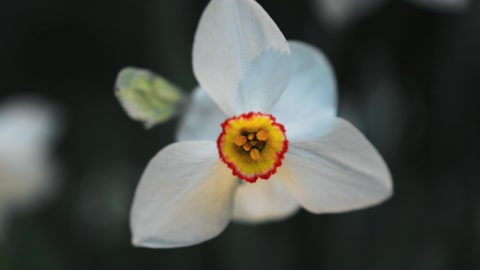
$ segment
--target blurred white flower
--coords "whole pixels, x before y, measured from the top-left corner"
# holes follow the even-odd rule
[[[55,109],[48,103],[35,99],[19,98],[5,101],[0,104],[0,225],[4,224],[9,214],[14,210],[23,210],[38,206],[38,202],[49,196],[55,186],[55,179],[56,168],[50,156],[51,152],[51,144],[58,131],[58,120]]]
[[[320,51],[302,42],[287,42],[278,28],[265,11],[254,0],[212,0],[203,13],[195,37],[193,52],[193,69],[201,87],[194,91],[191,105],[184,116],[178,135],[180,141],[164,148],[151,160],[143,174],[135,195],[130,217],[134,245],[150,247],[176,247],[192,245],[211,239],[223,231],[231,219],[247,222],[262,222],[283,219],[295,213],[300,206],[313,213],[329,213],[349,211],[377,204],[389,197],[392,192],[391,178],[387,166],[374,148],[360,132],[348,122],[337,117],[337,93],[333,72],[327,60]]]
[[[388,0],[311,0],[319,20],[334,28],[342,27],[375,11],[375,9],[386,3]],[[442,12],[458,12],[467,8],[470,4],[470,0],[406,0],[423,7]]]

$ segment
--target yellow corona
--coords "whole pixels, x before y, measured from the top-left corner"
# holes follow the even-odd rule
[[[286,131],[283,125],[277,122],[273,116],[268,114],[250,112],[250,113],[229,118],[222,123],[222,131],[217,141],[218,150],[221,160],[231,169],[233,174],[239,178],[248,182],[252,183],[256,182],[258,178],[267,179],[272,175],[276,173],[276,169],[282,164],[282,160],[288,148],[288,141],[286,137]]]

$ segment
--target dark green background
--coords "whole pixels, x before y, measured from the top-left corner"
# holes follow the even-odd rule
[[[338,77],[341,115],[356,123],[382,154],[391,169],[395,186],[395,196],[380,206],[347,214],[331,215],[314,215],[303,211],[284,222],[255,226],[232,224],[219,237],[200,245],[183,249],[160,250],[133,248],[129,241],[128,213],[135,186],[148,160],[160,149],[172,141],[176,124],[175,120],[148,131],[128,118],[113,95],[113,85],[117,73],[124,65],[148,68],[163,75],[188,91],[196,85],[191,66],[191,46],[198,19],[207,1],[183,0],[162,1],[104,0],[0,0],[0,99],[26,92],[47,97],[62,108],[65,122],[64,133],[56,145],[55,156],[62,165],[62,182],[56,197],[33,214],[17,214],[11,221],[7,240],[0,245],[0,269],[275,269],[320,269],[324,270],[375,269],[401,270],[410,269],[480,269],[480,174],[478,170],[480,159],[480,96],[480,3],[476,1],[463,13],[454,14],[433,12],[401,1],[388,1],[369,15],[354,22],[345,28],[332,30],[317,19],[309,1],[259,0],[288,39],[298,39],[314,44],[325,52],[332,62]]]

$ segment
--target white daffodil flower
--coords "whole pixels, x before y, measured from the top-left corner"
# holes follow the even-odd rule
[[[348,211],[378,204],[393,194],[391,176],[385,163],[376,150],[360,132],[348,122],[337,117],[337,94],[333,72],[324,55],[315,48],[300,42],[287,42],[277,26],[257,2],[250,0],[211,0],[205,10],[198,25],[193,48],[193,69],[201,87],[194,91],[191,104],[184,116],[178,135],[179,142],[167,146],[152,159],[145,170],[136,191],[131,212],[131,225],[134,245],[158,248],[189,246],[211,239],[223,231],[231,219],[247,222],[262,222],[286,218],[302,207],[313,213],[332,213]]]
[[[387,2],[386,0],[311,0],[318,15],[318,18],[333,27],[341,27],[374,11],[374,10]],[[470,5],[470,0],[406,0],[412,3],[435,11],[444,12],[458,12],[466,9]]]
[[[55,187],[54,176],[56,170],[50,156],[51,152],[51,143],[57,133],[58,125],[58,120],[51,105],[41,101],[30,99],[15,99],[2,102],[0,106],[0,226],[4,223],[11,212],[15,210],[36,207],[39,202],[50,194]]]

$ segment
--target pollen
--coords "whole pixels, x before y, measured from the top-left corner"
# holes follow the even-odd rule
[[[285,134],[286,132],[284,126],[276,122],[276,119],[271,115],[251,112],[227,119],[222,125],[222,132],[217,140],[217,144],[221,160],[231,169],[233,174],[239,178],[248,182],[254,183],[258,178],[265,179],[269,179],[276,171],[281,164],[288,147],[288,141]]]
[[[266,141],[268,139],[268,135],[269,135],[267,131],[263,130],[260,130],[260,131],[256,133],[256,138],[261,141]]]
[[[241,135],[242,136],[237,136],[235,140],[235,144],[238,146],[242,146],[247,143],[247,139],[246,137]]]
[[[257,161],[259,160],[261,156],[260,151],[256,148],[252,148],[254,149],[251,149],[250,153],[249,151],[251,159]]]
[[[247,143],[242,146],[242,147],[245,151],[249,152],[252,148],[252,144],[251,143]]]

